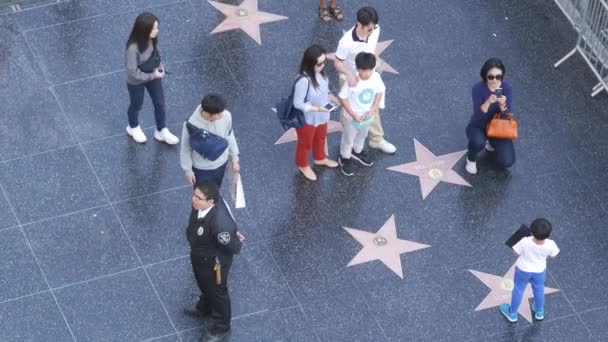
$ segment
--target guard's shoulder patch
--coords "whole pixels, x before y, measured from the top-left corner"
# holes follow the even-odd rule
[[[224,245],[227,245],[230,241],[231,238],[229,233],[227,232],[222,232],[218,234],[217,237],[218,242]]]

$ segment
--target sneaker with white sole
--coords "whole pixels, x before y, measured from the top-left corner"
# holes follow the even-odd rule
[[[132,128],[129,126],[127,126],[126,131],[128,135],[132,137],[135,142],[140,143],[144,143],[148,140],[147,139],[140,126],[139,125],[136,127]]]
[[[535,311],[535,303],[536,302],[532,301],[532,311],[533,311],[535,315],[535,319],[538,321],[540,321],[544,320],[544,310]]]
[[[486,140],[485,147],[486,150],[490,152],[496,151],[495,150],[495,149],[488,140]]]
[[[393,154],[396,152],[396,148],[394,145],[384,139],[378,142],[377,142],[370,140],[368,144],[371,148],[377,149],[385,153],[389,154]]]
[[[341,171],[344,175],[349,176],[353,176],[354,174],[354,167],[352,158],[345,159],[340,156],[338,160],[338,162],[341,168]]]
[[[513,323],[517,322],[518,318],[518,314],[516,313],[511,313],[510,310],[510,305],[508,304],[503,304],[501,305],[500,306],[500,310],[503,316]]]
[[[179,142],[179,138],[178,138],[174,135],[165,127],[160,131],[155,130],[154,135],[154,137],[157,141],[164,142],[170,145],[175,145]]]
[[[359,153],[356,153],[353,149],[351,153],[351,158],[356,161],[357,161],[361,164],[368,167],[373,165],[373,163],[370,159],[368,154],[367,151],[363,150]]]
[[[465,167],[467,172],[471,174],[476,174],[477,172],[476,162],[470,161],[467,157],[466,162],[466,167]]]

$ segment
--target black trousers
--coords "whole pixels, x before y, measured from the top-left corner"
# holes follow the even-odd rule
[[[207,326],[208,331],[213,334],[224,333],[230,329],[231,315],[231,305],[227,285],[228,274],[232,263],[232,258],[220,258],[221,270],[221,284],[216,284],[216,277],[214,269],[215,257],[206,257],[196,256],[191,254],[191,261],[197,284],[201,292],[197,305],[197,309],[205,316],[208,317]]]

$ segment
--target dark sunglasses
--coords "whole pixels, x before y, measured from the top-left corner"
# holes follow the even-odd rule
[[[487,80],[492,80],[496,79],[497,80],[501,80],[503,79],[503,75],[489,75],[491,74],[487,75]]]

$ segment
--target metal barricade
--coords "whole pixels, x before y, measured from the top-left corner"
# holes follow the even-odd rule
[[[555,2],[574,27],[576,26],[582,21],[583,15],[583,11],[587,6],[589,0],[555,0]]]
[[[562,63],[578,51],[588,65],[599,81],[600,82],[593,87],[591,95],[594,96],[603,90],[608,89],[608,4],[606,0],[555,0],[563,11],[564,11],[578,32],[577,42],[575,48],[553,65],[557,68]]]

